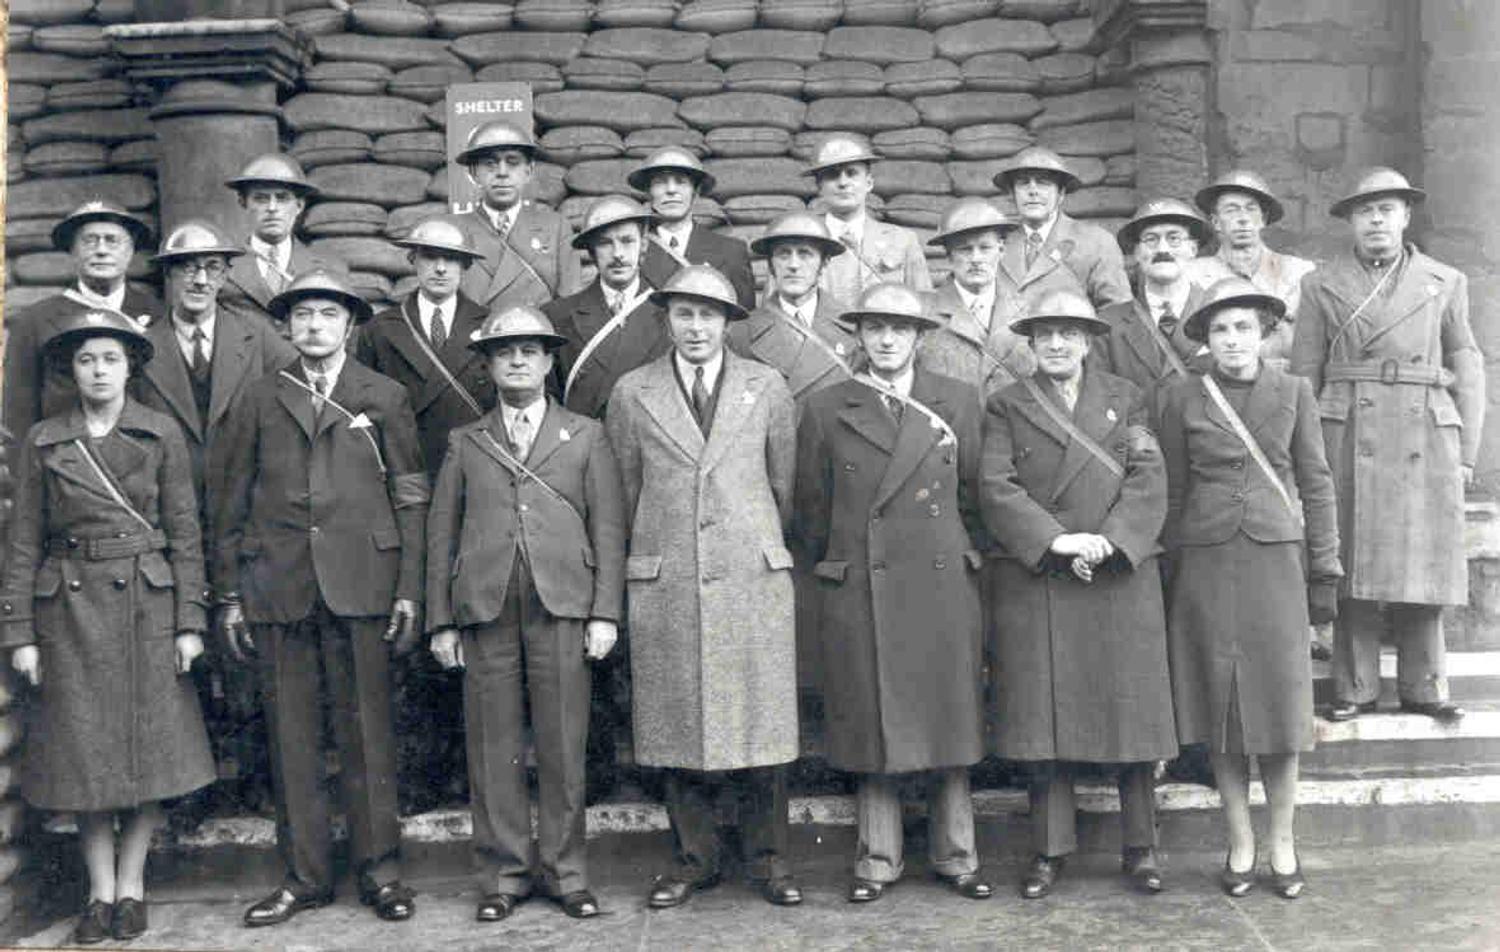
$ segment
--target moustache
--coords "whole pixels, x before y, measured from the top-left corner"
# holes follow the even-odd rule
[[[1159,263],[1171,263],[1176,261],[1176,258],[1171,254],[1167,252],[1158,252],[1152,256],[1150,263],[1154,264]]]

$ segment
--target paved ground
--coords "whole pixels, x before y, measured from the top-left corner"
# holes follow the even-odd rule
[[[1020,868],[1013,860],[992,869],[1003,891],[992,900],[977,903],[949,894],[918,868],[876,905],[855,907],[842,900],[850,831],[799,831],[798,853],[807,902],[796,910],[770,907],[739,883],[727,884],[676,910],[652,912],[642,908],[642,883],[667,855],[664,837],[607,838],[592,844],[597,890],[610,915],[585,923],[573,922],[548,901],[530,901],[503,925],[482,927],[471,920],[474,895],[454,863],[431,860],[418,863],[419,913],[413,921],[396,925],[381,923],[346,894],[334,906],[308,913],[277,929],[250,931],[239,926],[240,913],[269,883],[270,865],[236,863],[234,869],[158,871],[151,910],[152,930],[132,949],[275,950],[379,950],[464,952],[499,948],[533,950],[753,950],[757,952],[788,950],[1195,950],[1500,950],[1500,843],[1378,849],[1321,848],[1302,857],[1310,886],[1302,899],[1289,903],[1261,888],[1243,900],[1229,900],[1218,891],[1215,875],[1223,854],[1182,854],[1169,857],[1169,891],[1157,897],[1139,897],[1121,887],[1115,857],[1096,855],[1074,862],[1052,897],[1026,903],[1013,890]],[[24,948],[50,947],[66,941],[76,898],[63,887],[35,908],[0,939]]]

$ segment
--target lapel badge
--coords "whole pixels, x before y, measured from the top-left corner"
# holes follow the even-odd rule
[[[1437,285],[1429,283],[1426,287],[1427,294],[1431,297],[1435,297],[1440,294],[1440,290]]]
[[[1054,247],[1049,253],[1049,257],[1055,262],[1062,262],[1062,251],[1058,248]]]
[[[835,353],[840,356],[844,356],[846,352],[846,348],[844,343],[840,342],[835,344]]]
[[[149,327],[152,321],[151,314],[143,313],[136,316],[135,320],[143,329]]]
[[[548,247],[540,237],[533,235],[530,243],[533,250],[539,253],[548,253]]]
[[[568,442],[571,438],[569,431],[565,428],[559,428],[558,437],[561,442]]]
[[[1117,422],[1118,416],[1114,408],[1107,408],[1106,417],[1111,423]]]
[[[915,494],[915,499],[919,502],[924,501],[931,495],[927,488],[923,487],[918,489]]]
[[[754,391],[746,391],[742,396],[742,403],[748,406],[755,403],[757,395]]]

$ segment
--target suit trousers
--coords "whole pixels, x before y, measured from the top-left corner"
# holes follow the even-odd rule
[[[1421,703],[1443,701],[1448,699],[1445,646],[1440,606],[1389,602],[1388,609],[1398,655],[1398,695],[1401,701]],[[1342,702],[1369,703],[1378,699],[1380,692],[1380,660],[1381,638],[1384,627],[1377,602],[1351,599],[1341,601],[1334,625],[1334,677],[1336,698]]]
[[[388,618],[335,616],[320,599],[309,616],[291,625],[257,624],[254,637],[261,661],[261,689],[269,739],[279,849],[286,868],[286,886],[299,895],[330,894],[334,886],[330,808],[324,783],[325,765],[322,749],[324,696],[340,760],[340,788],[349,832],[352,864],[359,875],[381,886],[399,877],[400,828],[397,813],[395,765],[388,645],[383,639]]]
[[[788,803],[785,767],[777,766],[728,771],[701,771],[673,768],[665,770],[664,797],[674,839],[675,854],[681,878],[694,882],[715,877],[722,873],[723,846],[716,822],[716,799],[728,787],[738,796],[742,857],[748,879],[760,882],[790,874],[786,858],[789,845]]]
[[[857,792],[858,850],[853,876],[872,882],[889,883],[900,879],[904,871],[902,809],[900,794],[901,775],[864,774],[859,779]],[[958,767],[923,772],[927,788],[929,824],[929,861],[934,872],[949,877],[975,872],[979,866],[975,844],[975,833],[968,767]]]
[[[465,671],[463,682],[475,865],[481,892],[526,896],[535,888],[554,897],[586,888],[585,773],[590,704],[590,673],[584,655],[585,620],[554,617],[543,606],[525,558],[517,558],[499,619],[462,630]],[[537,840],[533,843],[526,763],[526,713],[528,709],[538,779]]]
[[[1028,789],[1034,849],[1037,854],[1052,857],[1068,855],[1076,851],[1076,799],[1073,768],[1068,763],[1053,762],[1039,765]],[[1157,841],[1154,790],[1154,762],[1120,764],[1117,786],[1121,805],[1122,848],[1155,848]]]

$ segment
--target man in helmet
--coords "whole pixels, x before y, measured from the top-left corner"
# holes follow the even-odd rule
[[[1206,288],[1226,277],[1237,275],[1248,278],[1261,290],[1281,299],[1287,306],[1286,316],[1262,344],[1262,358],[1285,362],[1290,350],[1296,312],[1300,302],[1301,280],[1317,266],[1310,260],[1271,250],[1264,242],[1263,230],[1284,216],[1283,206],[1260,176],[1247,170],[1231,170],[1195,195],[1195,204],[1209,219],[1219,245],[1216,254],[1195,259],[1188,267],[1189,278]]]
[[[355,357],[367,366],[403,385],[414,408],[426,471],[436,480],[453,429],[479,421],[495,403],[495,388],[482,355],[470,347],[470,337],[483,323],[488,312],[460,291],[461,279],[479,256],[458,227],[446,219],[430,219],[420,223],[395,243],[406,248],[419,284],[403,301],[376,314],[355,336]],[[402,738],[402,755],[398,762],[402,811],[408,813],[423,812],[462,792],[464,751],[463,723],[458,679],[444,672],[424,651],[396,670],[395,701],[398,735]]]
[[[1404,240],[1414,207],[1426,197],[1395,169],[1374,168],[1362,176],[1354,190],[1330,209],[1351,226],[1352,250],[1304,278],[1291,358],[1291,371],[1309,377],[1319,397],[1325,443],[1336,486],[1344,576],[1334,631],[1334,720],[1345,720],[1376,709],[1380,687],[1380,643],[1387,618],[1398,646],[1398,693],[1402,710],[1453,723],[1464,714],[1448,697],[1441,607],[1468,604],[1468,572],[1464,544],[1464,489],[1472,480],[1485,418],[1485,367],[1470,324],[1467,279],[1462,273],[1429,257]]]
[[[456,159],[479,189],[474,209],[448,219],[463,231],[467,244],[481,254],[464,276],[460,286],[467,297],[488,309],[524,304],[539,305],[574,292],[581,284],[579,261],[569,243],[571,228],[559,214],[526,196],[537,148],[530,132],[510,121],[496,120],[476,125]]]
[[[248,253],[234,260],[220,295],[224,307],[259,315],[276,326],[267,308],[270,299],[302,272],[319,268],[342,269],[342,265],[312,251],[294,235],[308,199],[316,196],[319,190],[307,179],[299,163],[288,154],[270,153],[252,158],[237,175],[224,183],[236,192],[248,226]],[[285,336],[285,327],[277,326],[278,332]]]
[[[795,406],[779,372],[724,349],[725,323],[746,316],[728,279],[709,265],[692,265],[679,270],[654,296],[664,310],[673,351],[621,377],[611,397],[605,426],[621,469],[631,529],[626,565],[636,764],[665,769],[665,797],[676,848],[676,867],[652,883],[647,902],[653,908],[677,907],[721,879],[724,848],[716,823],[715,794],[729,786],[739,793],[745,871],[771,904],[796,905],[803,899],[789,866],[785,765],[799,756],[792,564],[782,533],[791,516],[795,439]]]
[[[996,185],[1014,200],[1021,223],[1021,229],[1008,245],[1002,260],[1001,277],[1014,290],[1030,298],[1039,296],[1038,282],[1060,268],[1074,276],[1095,308],[1130,299],[1130,289],[1119,250],[1107,232],[1096,225],[1074,219],[1062,211],[1066,194],[1082,184],[1057,154],[1041,147],[1030,147],[1017,154],[1007,166],[993,178]]]
[[[1158,388],[1188,373],[1201,346],[1182,331],[1186,316],[1196,311],[1206,296],[1202,287],[1189,280],[1188,269],[1207,233],[1206,224],[1191,206],[1171,198],[1154,198],[1144,202],[1118,232],[1117,239],[1121,251],[1134,257],[1138,274],[1137,294],[1131,300],[1106,306],[1099,314],[1113,326],[1109,335],[1101,340],[1095,354],[1102,369],[1135,383],[1153,401]]]
[[[979,198],[960,199],[944,216],[937,235],[928,242],[947,251],[951,274],[934,291],[930,305],[934,314],[943,318],[938,328],[922,337],[917,361],[925,370],[974,383],[980,399],[1036,369],[1034,359],[1025,340],[1009,330],[1009,321],[1021,315],[1024,303],[1014,290],[999,281],[1000,261],[1008,240],[1019,226],[987,200]],[[1070,279],[1064,286],[1073,287]]]
[[[822,286],[838,300],[855,301],[864,288],[880,282],[899,282],[919,291],[931,290],[932,284],[924,253],[914,233],[902,227],[873,219],[867,212],[866,201],[874,186],[873,165],[880,160],[863,138],[844,133],[830,136],[819,146],[813,161],[802,173],[814,177],[830,237],[844,245],[850,253],[828,262],[822,277]]]
[[[682,147],[670,146],[654,152],[626,178],[630,188],[649,196],[652,221],[647,244],[642,256],[641,272],[653,287],[660,287],[679,268],[689,263],[710,264],[728,277],[735,286],[737,299],[742,307],[753,308],[755,300],[755,284],[749,255],[743,242],[694,225],[693,210],[695,199],[712,192],[715,182],[694,153]]]
[[[572,240],[572,246],[588,252],[598,277],[580,292],[550,302],[543,309],[566,342],[557,353],[555,381],[568,409],[602,420],[612,388],[622,375],[665,354],[671,345],[658,308],[649,298],[656,287],[642,274],[642,260],[649,246],[652,214],[633,199],[617,195],[598,198],[586,211],[582,229]]]
[[[149,241],[151,231],[142,219],[110,201],[94,200],[81,205],[55,226],[51,235],[54,248],[72,256],[76,277],[75,284],[62,293],[25,308],[6,312],[3,384],[3,419],[13,439],[22,440],[35,422],[63,411],[76,401],[76,387],[70,375],[44,364],[39,343],[50,335],[59,321],[77,314],[80,307],[104,308],[124,314],[143,326],[148,326],[160,315],[161,303],[152,295],[127,286],[127,270],[136,249]]]

